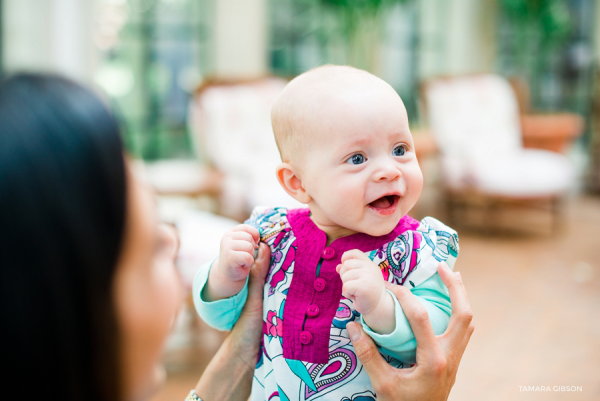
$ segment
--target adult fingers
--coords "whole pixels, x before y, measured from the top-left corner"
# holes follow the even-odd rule
[[[381,380],[385,380],[393,375],[396,370],[387,363],[380,354],[371,338],[367,335],[359,324],[355,322],[349,322],[346,327],[354,348],[356,355],[363,365],[376,392],[380,386]]]
[[[250,271],[249,286],[249,298],[254,297],[252,296],[262,297],[265,279],[269,269],[270,261],[270,249],[268,245],[264,243],[260,243],[259,252]]]
[[[462,360],[462,356],[474,331],[474,324],[472,321],[468,328],[465,336],[460,346],[458,357],[459,362],[461,358]]]
[[[228,338],[226,343],[233,347],[233,354],[246,363],[249,367],[253,367],[256,363],[258,353],[258,349],[257,345],[260,341],[262,334],[263,289],[265,280],[270,262],[270,250],[267,244],[260,243],[259,254],[251,268],[249,276],[248,298],[240,316]]]
[[[264,285],[264,281],[268,273],[269,268],[271,260],[271,253],[269,245],[265,243],[259,243],[259,250],[258,255],[255,261],[255,268],[257,272],[258,277],[262,280],[261,286]]]
[[[451,301],[452,311],[451,317],[446,331],[444,336],[457,345],[461,344],[471,324],[473,318],[473,314],[470,305],[466,291],[459,273],[453,273],[444,262],[438,266],[438,272],[440,277],[448,289]]]
[[[392,288],[387,287],[396,297],[401,306],[415,336],[417,343],[417,365],[424,365],[436,364],[443,356],[441,352],[439,343],[435,334],[426,309],[419,301],[415,295],[407,288],[402,286],[395,286]]]
[[[468,328],[464,336],[460,342],[456,341],[459,339],[452,337],[446,337],[445,334],[439,337],[440,343],[444,353],[447,362],[446,371],[447,376],[452,384],[455,382],[460,362],[465,351],[474,329],[473,323],[471,323]]]

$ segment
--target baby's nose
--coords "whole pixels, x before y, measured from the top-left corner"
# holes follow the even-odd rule
[[[374,180],[377,181],[395,180],[401,176],[401,171],[395,166],[389,163],[383,165],[378,169],[376,171],[374,175]]]

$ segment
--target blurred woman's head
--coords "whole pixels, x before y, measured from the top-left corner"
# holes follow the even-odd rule
[[[115,400],[134,397],[153,385],[151,375],[178,301],[177,280],[172,265],[172,249],[170,237],[158,228],[151,194],[131,177],[126,167],[117,123],[102,102],[87,90],[67,80],[55,77],[22,74],[11,78],[0,84],[0,318],[2,322],[1,359],[5,366],[3,398],[12,399],[33,394],[64,400]],[[150,356],[144,356],[135,348],[142,346]],[[154,314],[148,314],[147,307],[155,308]],[[134,300],[130,299],[131,292],[139,297]]]

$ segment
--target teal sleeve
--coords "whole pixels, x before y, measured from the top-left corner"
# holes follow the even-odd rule
[[[413,364],[416,360],[416,340],[409,323],[396,297],[389,291],[392,296],[395,306],[395,315],[396,325],[395,329],[392,333],[383,335],[375,332],[365,323],[361,315],[361,321],[365,331],[381,348],[382,353],[395,358],[405,364]],[[411,289],[411,291],[426,309],[434,331],[436,335],[442,334],[447,328],[451,313],[451,305],[448,291],[436,272],[434,275],[419,285]]]
[[[219,330],[230,331],[239,317],[247,299],[248,293],[248,277],[244,286],[239,293],[231,297],[217,301],[209,302],[202,299],[202,292],[208,280],[210,269],[214,260],[202,266],[197,273],[194,279],[193,286],[193,299],[196,310],[202,319],[210,326]]]

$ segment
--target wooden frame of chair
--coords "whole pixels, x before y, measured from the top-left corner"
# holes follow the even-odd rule
[[[260,81],[271,78],[293,79],[286,77],[280,77],[272,75],[262,75],[264,76],[231,78],[216,76],[212,76],[206,77],[200,85],[194,91],[193,96],[194,100],[201,96],[208,89],[216,87],[223,87],[241,85],[249,85],[262,82]],[[239,220],[241,216],[232,216],[224,213],[218,199],[222,191],[222,184],[224,177],[224,173],[211,163],[207,161],[210,182],[207,182],[207,186],[202,189],[202,193],[194,192],[193,196],[208,195],[215,199],[217,206],[216,213],[223,216]],[[205,139],[203,133],[199,133],[196,137],[202,150],[207,148],[202,143]],[[206,156],[204,160],[210,160]]]

